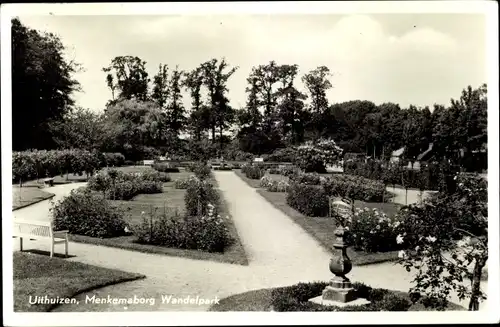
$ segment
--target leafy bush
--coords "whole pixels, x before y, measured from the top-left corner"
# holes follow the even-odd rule
[[[317,173],[303,173],[301,172],[299,173],[291,176],[290,179],[297,183],[301,184],[314,185],[320,185],[322,180],[320,175]]]
[[[219,204],[219,195],[212,185],[207,181],[196,178],[191,181],[188,185],[187,190],[185,196],[185,202],[186,212],[188,216],[195,216],[206,215],[208,211],[208,204]]]
[[[324,217],[328,215],[329,207],[328,196],[322,187],[317,185],[311,185],[292,183],[288,189],[286,200],[288,205],[306,216],[319,217]]]
[[[382,182],[369,179],[358,176],[343,174],[337,174],[321,179],[321,184],[324,188],[327,194],[331,196],[348,198],[354,200],[359,200],[367,202],[382,202],[383,199],[389,198],[388,194],[383,183]]]
[[[107,171],[102,171],[90,178],[87,185],[89,189],[102,192],[108,199],[121,200],[129,200],[139,194],[146,194],[161,193],[162,191],[163,181],[170,180],[169,176],[162,173],[144,171],[143,173],[125,173],[121,171],[111,169]]]
[[[306,172],[315,172],[322,173],[326,172],[326,165],[337,163],[341,158],[343,150],[335,144],[334,140],[321,140],[317,142],[309,141],[298,147],[295,158],[296,165]]]
[[[260,179],[265,173],[264,169],[260,165],[252,164],[246,164],[242,166],[242,171],[246,176],[247,178],[252,179]]]
[[[193,167],[193,171],[194,173],[199,179],[204,180],[209,178],[211,174],[211,168],[205,163],[201,162],[197,162]]]
[[[300,283],[296,285],[274,289],[271,294],[271,303],[274,310],[279,312],[302,311],[390,311],[408,311],[412,304],[407,298],[384,289],[375,289],[361,283],[353,283],[353,287],[359,297],[368,299],[371,303],[361,306],[347,306],[343,307],[333,306],[325,306],[309,302],[309,299],[320,295],[328,283],[322,282],[315,282],[313,283]]]
[[[265,189],[270,192],[286,192],[289,187],[289,184],[284,180],[275,180],[269,177],[269,176],[265,176],[261,178],[260,183],[260,187]]]
[[[156,170],[160,172],[169,173],[174,173],[179,172],[179,169],[175,164],[171,163],[154,163],[152,167]]]
[[[151,244],[177,248],[201,250],[211,252],[223,252],[225,247],[229,245],[232,240],[227,229],[225,220],[216,212],[215,206],[208,204],[207,214],[199,217],[193,216],[187,216],[183,217],[177,214],[171,215],[164,214],[157,216],[148,217],[144,216],[141,224],[132,227],[139,243]]]
[[[289,147],[287,148],[283,148],[275,150],[274,152],[268,155],[267,160],[267,161],[280,162],[294,162],[295,158],[297,154],[297,149]]]
[[[144,170],[140,175],[143,180],[150,181],[166,183],[171,181],[171,176],[167,173],[154,170],[151,170],[147,169],[149,170]]]
[[[120,153],[103,153],[103,162],[102,166],[106,166],[115,167],[123,166],[125,163],[125,157]]]
[[[81,188],[71,191],[70,195],[64,198],[55,205],[52,209],[54,220],[53,219],[55,230],[69,230],[70,234],[75,234],[103,238],[107,238],[125,235],[125,229],[126,225],[122,217],[123,213],[119,209],[112,206],[109,203],[100,193],[93,192],[86,188]]]
[[[401,246],[397,242],[397,237],[399,230],[400,221],[394,218],[389,218],[385,213],[375,209],[363,208],[365,209],[357,209],[351,221],[348,225],[349,231],[347,239],[348,244],[353,246],[355,250],[367,252],[386,252],[401,249]]]
[[[198,179],[194,176],[190,176],[189,178],[180,178],[176,180],[175,179],[174,187],[177,189],[187,189],[189,185],[189,183],[193,181]]]

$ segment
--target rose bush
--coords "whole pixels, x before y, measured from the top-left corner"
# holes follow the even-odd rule
[[[69,230],[69,233],[94,237],[105,238],[120,236],[125,235],[125,231],[126,225],[123,219],[123,213],[120,209],[113,206],[98,192],[94,192],[86,188],[81,188],[71,191],[70,195],[60,201],[51,209],[53,214],[53,221],[55,230]]]

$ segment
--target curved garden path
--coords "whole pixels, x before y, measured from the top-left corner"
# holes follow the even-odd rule
[[[70,243],[69,251],[74,257],[67,259],[103,267],[144,274],[146,279],[124,283],[103,288],[80,295],[80,304],[57,307],[55,311],[205,311],[209,306],[162,304],[161,295],[177,297],[191,296],[210,299],[215,297],[222,298],[234,294],[256,289],[289,285],[304,281],[328,280],[332,276],[328,269],[330,254],[302,229],[280,211],[276,209],[237,176],[233,172],[214,172],[220,188],[224,194],[249,260],[249,266],[243,266],[136,252],[107,247],[76,243]],[[367,266],[355,267],[349,275],[352,281],[361,281],[373,286],[405,291],[409,290],[411,275],[401,267],[392,263],[385,263]],[[155,305],[132,305],[128,307],[98,304],[84,303],[86,295],[93,296],[100,297],[114,296],[127,297],[155,297]],[[47,200],[31,206],[14,211],[14,218],[35,219],[47,219],[49,205]],[[58,200],[72,189],[84,185],[80,183],[52,187],[50,191],[56,194],[54,200]],[[26,242],[26,248],[48,249],[42,244]],[[458,298],[452,297],[453,302],[459,303]],[[486,310],[486,302],[480,308]],[[16,241],[14,250],[18,250]]]

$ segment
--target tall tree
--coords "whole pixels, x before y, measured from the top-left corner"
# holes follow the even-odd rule
[[[160,64],[159,67],[158,73],[154,76],[153,81],[153,88],[151,98],[158,104],[161,109],[165,109],[166,104],[169,99],[170,94],[169,75],[169,70],[168,65],[164,64]],[[110,76],[112,75],[107,75]]]
[[[303,101],[307,97],[295,88],[294,84],[294,80],[298,73],[298,65],[282,65],[278,67],[277,74],[281,83],[281,84],[276,93],[278,101],[279,101],[277,113],[282,130],[283,139],[288,140],[289,143],[294,144],[304,141],[301,139],[303,123],[300,118],[304,105]]]
[[[190,72],[186,73],[183,84],[189,91],[192,100],[191,105],[192,105],[191,109],[189,122],[190,128],[197,140],[201,140],[201,134],[210,127],[209,123],[210,119],[209,115],[210,113],[209,108],[203,103],[202,94],[202,89],[204,82],[204,72],[202,67],[198,67]]]
[[[79,65],[72,61],[64,60],[64,45],[58,37],[52,34],[40,32],[23,25],[17,17],[12,22],[12,112],[13,150],[24,150],[30,148],[51,148],[55,146],[48,125],[49,121],[62,120],[64,115],[70,110],[74,103],[72,96],[73,92],[79,90],[79,83],[71,76],[80,69]]]
[[[113,59],[108,67],[103,68],[104,72],[108,73],[106,77],[107,84],[113,95],[113,101],[121,99],[136,99],[142,101],[146,101],[148,98],[148,84],[150,80],[147,72],[145,69],[146,62],[137,57],[131,56],[118,56]],[[115,90],[119,92],[115,99]]]
[[[182,79],[184,72],[179,70],[177,66],[176,68],[172,73],[169,82],[170,98],[166,108],[167,118],[169,126],[173,134],[177,136],[184,130],[186,120],[185,113],[185,109],[182,101],[182,97],[181,88],[183,83]]]
[[[324,123],[324,115],[328,107],[328,100],[326,94],[328,89],[332,88],[332,85],[329,79],[331,75],[330,70],[325,66],[320,66],[303,76],[302,80],[310,96],[311,100],[310,110],[312,113],[312,120],[309,128],[314,131],[313,136],[316,139],[320,137],[326,127]]]
[[[234,119],[234,110],[230,107],[228,98],[227,97],[227,81],[236,71],[238,67],[229,68],[229,66],[224,57],[219,61],[216,59],[203,63],[201,67],[202,67],[204,74],[204,83],[208,90],[210,102],[210,108],[212,120],[210,122],[212,134],[212,141],[215,142],[215,134],[217,128],[219,131],[220,145],[222,149],[222,138],[223,132]]]
[[[63,120],[55,120],[49,123],[49,127],[52,133],[55,142],[59,148],[64,149],[76,148],[90,150],[102,150],[103,146],[106,144],[103,121],[103,115],[94,112],[85,108],[78,107],[64,114]]]

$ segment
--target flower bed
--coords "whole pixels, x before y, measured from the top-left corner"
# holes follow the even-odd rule
[[[274,192],[286,192],[290,186],[288,182],[282,179],[283,180],[277,180],[273,179],[269,176],[265,176],[261,178],[259,187],[266,189],[267,191]]]
[[[162,184],[165,182],[170,181],[170,177],[167,174],[153,171],[146,171],[138,173],[127,173],[117,170],[112,169],[100,172],[91,177],[88,182],[88,188],[95,191],[102,192],[107,198],[115,200],[129,200],[139,194],[145,194],[162,193]]]

